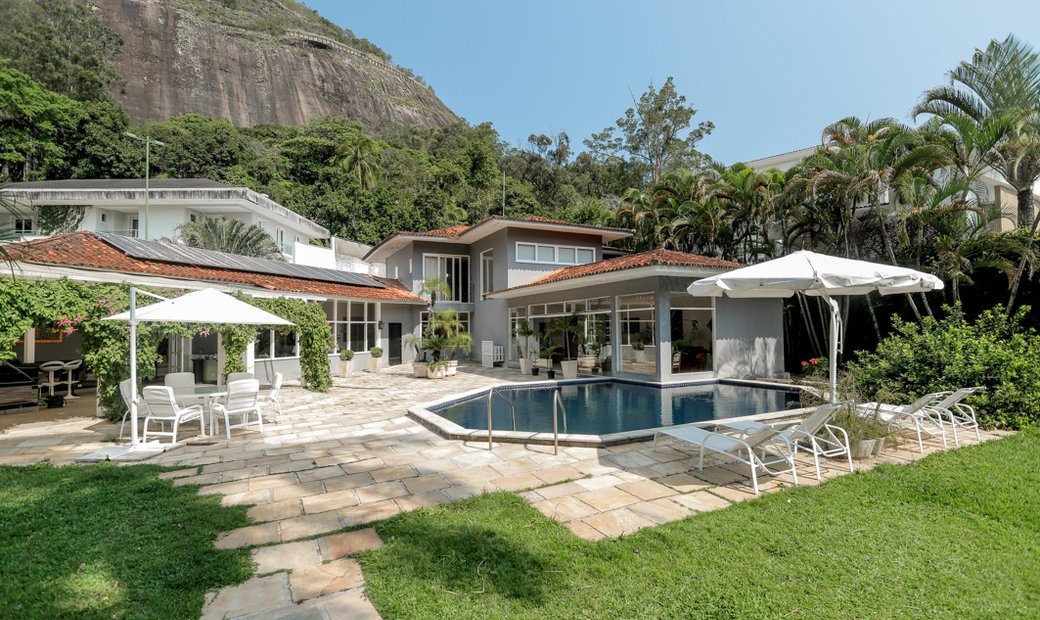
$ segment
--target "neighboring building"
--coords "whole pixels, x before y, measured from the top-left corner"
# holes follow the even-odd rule
[[[1013,187],[1002,180],[997,173],[987,168],[980,177],[981,185],[980,192],[985,195],[979,197],[981,201],[1000,205],[1001,216],[994,226],[1002,230],[1009,230],[1015,227],[1017,219],[1017,194]],[[776,155],[744,162],[749,167],[758,172],[774,169],[784,172],[799,164],[806,158],[815,153],[818,147],[809,147]],[[899,208],[899,200],[887,190],[882,193],[881,204],[888,205],[894,200],[894,207]],[[1040,207],[1040,181],[1034,187],[1034,218]],[[1028,221],[1025,226],[1032,225]]]

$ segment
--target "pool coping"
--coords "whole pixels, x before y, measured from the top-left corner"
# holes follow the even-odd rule
[[[541,389],[598,383],[618,382],[664,389],[669,388],[723,383],[730,385],[741,385],[788,391],[804,391],[801,386],[760,380],[728,378],[663,383],[634,381],[629,379],[601,377],[509,383],[477,388],[451,395],[420,405],[408,408],[406,415],[445,439],[486,442],[490,440],[488,430],[463,427],[439,415],[434,410],[474,398],[499,388],[512,389]],[[599,448],[650,440],[663,428],[688,427],[709,427],[733,421],[775,421],[796,417],[812,410],[812,408],[795,408],[750,415],[716,419],[679,425],[641,429],[603,435],[595,435],[564,433],[557,433],[558,445],[566,447],[590,447]],[[536,432],[491,430],[490,437],[492,442],[540,445],[554,445],[554,434],[547,432]]]

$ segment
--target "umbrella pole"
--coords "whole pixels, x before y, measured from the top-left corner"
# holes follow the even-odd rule
[[[136,288],[130,287],[130,318],[129,322],[130,336],[130,349],[129,353],[130,367],[130,401],[129,406],[131,422],[131,447],[136,447],[138,443],[137,376],[137,347],[136,338],[137,334],[136,305]]]
[[[829,399],[831,403],[837,403],[837,397],[836,391],[837,371],[838,341],[841,322],[839,304],[829,296],[825,296],[824,298],[830,307],[831,313],[829,341],[830,348],[828,361],[829,363]]]

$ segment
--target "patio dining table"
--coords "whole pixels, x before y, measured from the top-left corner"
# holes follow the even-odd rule
[[[180,406],[187,406],[195,404],[201,404],[205,415],[209,418],[209,436],[216,435],[215,420],[213,413],[213,404],[227,396],[227,387],[205,384],[197,384],[192,387],[174,388],[174,397]]]

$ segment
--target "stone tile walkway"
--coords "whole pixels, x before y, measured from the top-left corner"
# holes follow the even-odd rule
[[[283,390],[283,418],[265,425],[265,433],[239,432],[228,442],[221,437],[199,439],[147,461],[180,468],[162,475],[178,485],[199,484],[201,494],[221,494],[224,505],[248,505],[253,525],[222,534],[215,544],[225,548],[251,548],[258,577],[213,595],[203,617],[292,618],[379,617],[362,594],[363,580],[353,554],[381,544],[371,528],[344,534],[339,531],[414,510],[497,490],[520,492],[537,510],[565,524],[575,535],[592,540],[616,536],[753,498],[746,467],[711,459],[700,472],[688,447],[664,442],[656,449],[648,442],[601,448],[567,447],[554,456],[551,447],[496,444],[489,453],[485,442],[466,443],[443,439],[404,415],[407,407],[479,387],[526,379],[515,371],[464,366],[457,377],[438,381],[411,378],[408,366],[337,380],[329,394],[315,394],[291,387]],[[40,462],[70,463],[80,455],[110,444],[105,438],[116,434],[119,427],[86,417],[17,426],[0,435],[0,464]],[[869,469],[880,462],[906,463],[920,458],[916,443],[908,441],[876,458],[856,463],[857,470]],[[817,484],[811,457],[798,455],[799,484]],[[760,488],[767,493],[792,485],[790,476],[760,477]],[[849,472],[844,461],[822,460],[824,480]],[[926,452],[942,449],[939,441],[931,441]],[[984,432],[983,440],[997,436]]]

